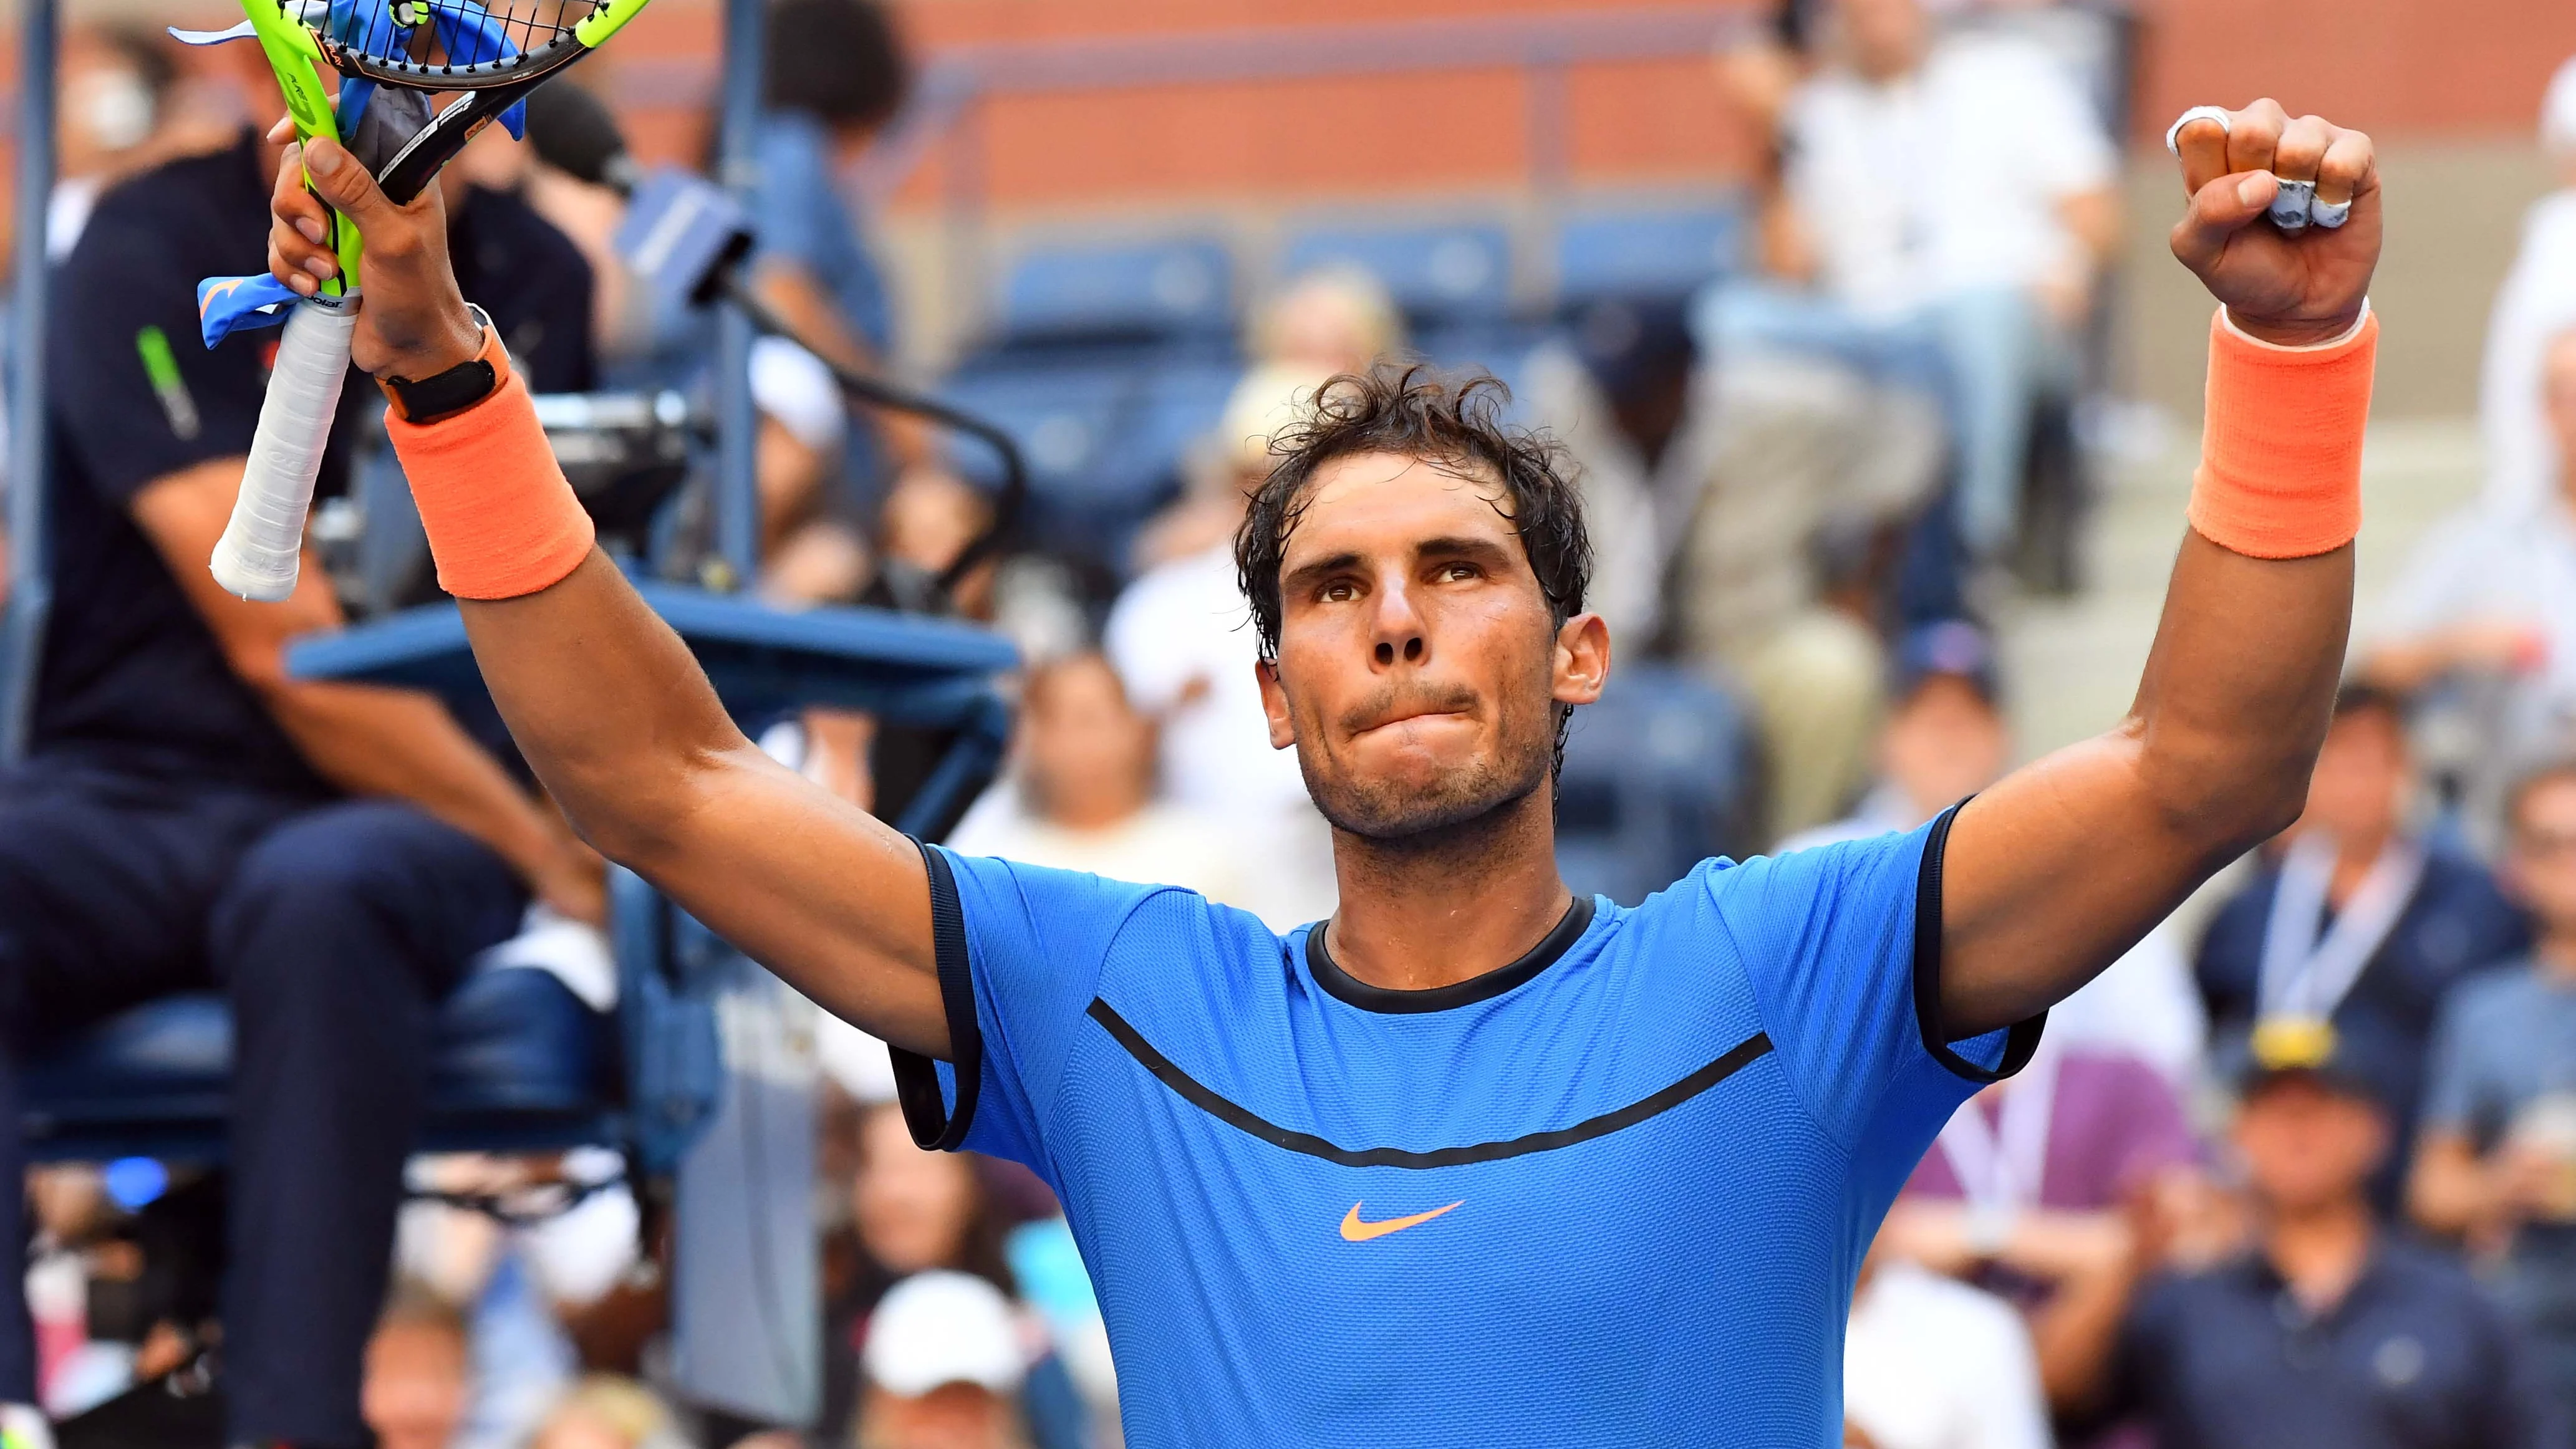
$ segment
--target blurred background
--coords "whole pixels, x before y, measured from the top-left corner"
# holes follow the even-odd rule
[[[1263,730],[1229,541],[1269,445],[1329,376],[1393,359],[1492,376],[1501,415],[1559,438],[1583,474],[1618,677],[1575,723],[1560,800],[1560,863],[1573,885],[1633,904],[1693,863],[1910,828],[2021,762],[2115,724],[2145,663],[2197,451],[2208,300],[2164,248],[2183,197],[2160,138],[2185,106],[2272,97],[2374,135],[2390,200],[2351,676],[2301,825],[2234,865],[2055,1017],[2040,1065],[1963,1109],[1897,1206],[1855,1301],[1847,1442],[1894,1449],[2077,1444],[2561,1445],[2576,1422],[2576,615],[2576,8],[2546,0],[2445,8],[2400,0],[1793,0],[1785,6],[1477,0],[659,0],[510,139],[489,131],[447,175],[452,245],[477,276],[585,502],[766,747],[822,785],[958,849],[1190,886],[1288,929],[1334,909],[1328,832]],[[1026,1170],[912,1146],[880,1046],[795,999],[634,881],[587,861],[589,895],[546,888],[518,931],[419,995],[427,1107],[381,1129],[413,1141],[383,1310],[347,1390],[317,1371],[313,1420],[393,1446],[825,1445],[1058,1449],[1116,1443],[1115,1371],[1071,1231]],[[162,27],[229,25],[221,6],[81,0],[60,12],[51,168],[29,168],[25,11],[0,12],[14,163],[8,675],[16,759],[0,782],[0,855],[24,884],[83,869],[31,801],[97,756],[49,696],[85,608],[63,490],[91,484],[161,538],[116,473],[81,316],[101,266],[186,308],[198,252],[139,267],[135,237],[189,231],[135,197],[195,197],[280,107],[255,51],[174,44]],[[28,1287],[40,1405],[71,1444],[223,1443],[231,1378],[218,1285],[241,1240],[244,1098],[230,1087],[238,976],[188,970],[81,1010],[17,1009],[6,1069],[29,1156]],[[434,690],[471,731],[479,701],[367,389],[352,389],[312,537],[332,606],[288,672]],[[758,339],[704,305],[671,200],[711,181],[739,206],[745,285],[796,337]],[[190,334],[144,349],[125,406],[185,443],[224,405]],[[839,387],[834,369],[893,381],[1002,434],[1026,476],[985,439]],[[123,639],[131,652],[200,626],[178,614]]]

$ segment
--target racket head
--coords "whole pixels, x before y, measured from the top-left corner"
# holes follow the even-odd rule
[[[435,92],[470,91],[515,85],[559,68],[589,49],[579,34],[581,24],[606,7],[610,0],[328,0],[244,0],[248,4],[267,4],[296,19],[312,36],[324,59],[342,74],[409,89]]]

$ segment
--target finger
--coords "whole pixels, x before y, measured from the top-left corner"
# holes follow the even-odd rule
[[[270,144],[284,144],[294,139],[295,134],[294,117],[290,114],[283,116],[268,129],[264,139]]]
[[[272,212],[277,221],[289,226],[306,240],[316,245],[326,244],[329,236],[329,217],[325,207],[302,183],[295,149],[289,149],[272,198]]]
[[[2341,206],[2377,189],[2375,146],[2368,134],[2356,130],[2336,129],[2316,171],[2318,201]]]
[[[2277,145],[2288,123],[2288,115],[2277,102],[2265,97],[2232,114],[2228,132],[2225,170],[2229,173],[2271,169]]]
[[[2169,241],[2175,257],[2197,273],[2214,264],[2232,236],[2264,212],[2278,190],[2278,182],[2266,171],[2218,177],[2196,191],[2184,217],[2174,228]]]
[[[2194,120],[2176,131],[2175,148],[2180,162],[2187,195],[2196,193],[2209,182],[2228,172],[2227,151],[2229,132],[2227,124],[2214,118],[2205,117]]]
[[[396,209],[366,170],[341,144],[331,138],[317,136],[303,148],[304,166],[314,188],[325,201],[358,224],[363,235],[371,224],[392,219]]]
[[[2287,181],[2315,181],[2321,161],[2333,137],[2334,128],[2319,116],[2307,115],[2289,121],[2282,130],[2269,168],[2277,178]]]

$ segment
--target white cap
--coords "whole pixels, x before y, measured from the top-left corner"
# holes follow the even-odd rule
[[[2571,58],[2557,69],[2545,93],[2541,109],[2540,138],[2542,149],[2566,155],[2576,155],[2576,58]]]
[[[951,1383],[970,1383],[1004,1396],[1018,1391],[1028,1364],[1019,1322],[1006,1297],[985,1279],[954,1271],[934,1270],[909,1277],[886,1292],[869,1319],[862,1361],[869,1380],[901,1398],[915,1398]]]

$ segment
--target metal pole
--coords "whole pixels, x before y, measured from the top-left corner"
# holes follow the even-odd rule
[[[0,634],[0,668],[5,668],[5,697],[0,697],[0,757],[15,763],[26,751],[51,590],[46,513],[46,405],[42,361],[46,335],[47,293],[46,217],[54,178],[58,24],[57,0],[20,0],[24,8],[19,60],[20,113],[17,122],[14,307],[11,333],[9,497],[8,514],[11,578],[7,618]]]
[[[729,307],[718,312],[717,392],[718,466],[715,512],[718,566],[706,583],[726,591],[746,587],[757,576],[760,529],[756,450],[758,423],[748,375],[754,331],[750,320]],[[749,206],[758,180],[757,130],[761,113],[765,0],[724,0],[723,82],[720,100],[720,180]]]

